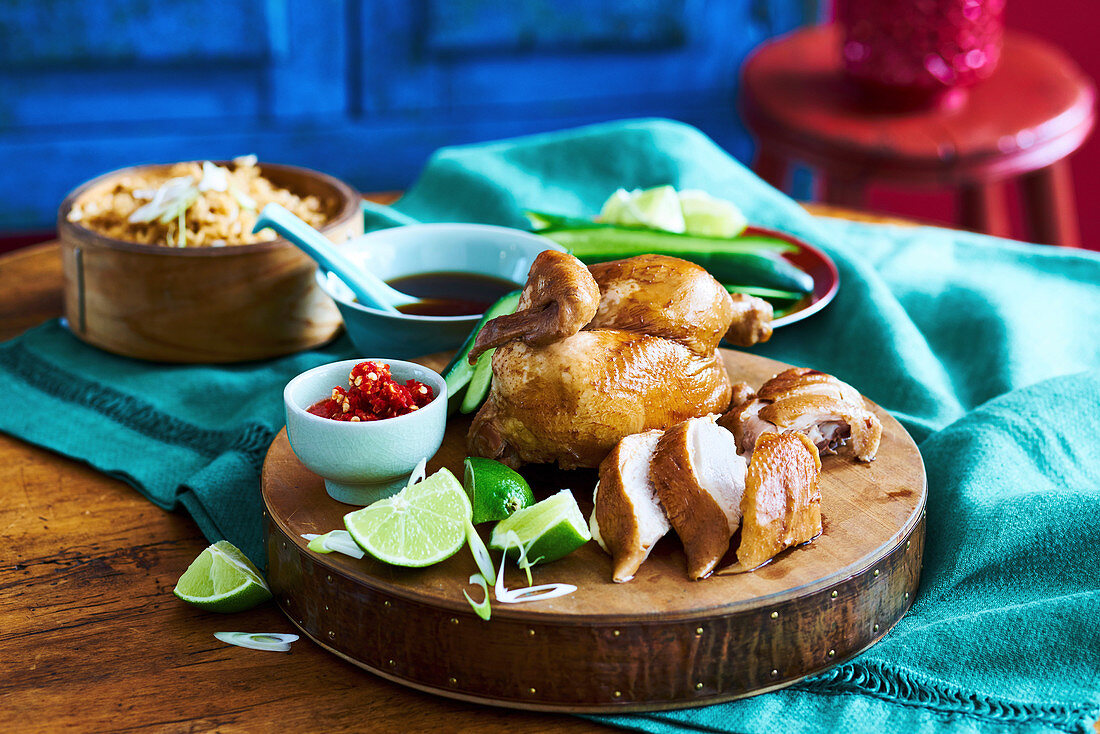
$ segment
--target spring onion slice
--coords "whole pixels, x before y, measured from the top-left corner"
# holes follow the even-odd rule
[[[492,559],[487,549],[472,523],[467,522],[466,527],[467,541],[476,564],[483,577],[487,580],[489,584],[495,584],[496,580],[496,574]]]
[[[426,469],[427,457],[421,459],[414,469],[407,483],[406,488],[407,488],[425,479],[426,475]]]
[[[217,632],[213,635],[219,640],[225,643],[256,650],[286,652],[290,651],[290,643],[298,640],[299,636],[295,634],[267,633],[223,632]]]
[[[309,541],[308,548],[316,552],[325,553],[338,552],[357,559],[364,558],[364,551],[354,542],[347,530],[334,530],[322,535],[312,534],[304,534],[300,536]]]
[[[532,586],[516,590],[509,590],[505,589],[507,598],[502,599],[498,594],[496,601],[506,603],[517,603],[549,599],[570,594],[577,590],[576,586],[564,583],[550,583],[536,586]]]
[[[510,604],[549,599],[570,594],[577,590],[576,586],[563,583],[554,583],[532,586],[532,582],[530,568],[533,564],[527,561],[526,551],[515,532],[510,530],[504,537],[504,541],[506,548],[497,577],[494,589],[494,596],[498,602]],[[526,571],[528,582],[528,587],[511,591],[504,586],[505,565],[507,556],[507,551],[512,545],[516,546],[520,554],[518,565]]]
[[[476,584],[483,590],[484,596],[483,601],[479,603],[475,603],[466,590],[463,590],[463,594],[467,601],[479,617],[485,621],[489,621],[491,614],[489,588],[485,578],[480,572],[469,577],[469,583]]]

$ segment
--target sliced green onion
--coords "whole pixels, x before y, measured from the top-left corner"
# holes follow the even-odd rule
[[[251,649],[270,651],[286,652],[290,650],[290,643],[298,640],[299,636],[295,634],[268,633],[221,632],[217,632],[213,635],[219,640],[225,643]]]
[[[503,576],[504,563],[508,552],[513,546],[517,549],[518,553],[517,565],[526,573],[528,587],[532,584],[531,568],[535,562],[529,562],[527,558],[527,549],[522,543],[517,533],[513,530],[509,530],[503,537],[504,549],[504,555],[501,562],[501,576]]]
[[[186,225],[185,218],[186,208],[180,210],[178,217],[177,247],[186,247]]]
[[[327,554],[333,552],[338,552],[359,559],[364,558],[364,551],[355,542],[346,530],[334,530],[322,535],[312,534],[301,534],[309,542],[307,547],[315,552]]]
[[[406,485],[407,488],[425,479],[426,475],[426,469],[427,457],[420,460],[412,472]]]
[[[495,584],[496,580],[496,572],[490,555],[480,536],[478,534],[472,523],[467,522],[466,529],[467,539],[472,555],[481,574],[490,584]]]
[[[485,621],[489,621],[491,614],[490,598],[488,585],[485,578],[481,573],[474,574],[469,577],[469,583],[476,584],[481,587],[484,593],[483,601],[479,603],[475,603],[466,590],[463,590],[463,594],[467,601],[479,617]]]

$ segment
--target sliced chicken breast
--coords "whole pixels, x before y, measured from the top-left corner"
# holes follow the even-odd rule
[[[650,477],[651,460],[663,431],[651,430],[623,438],[600,465],[598,482],[593,495],[594,508],[590,520],[590,528],[593,536],[602,548],[612,556],[613,562],[612,580],[617,583],[629,581],[649,555],[654,544],[669,531],[670,525]]]
[[[741,503],[741,539],[737,551],[737,562],[733,566],[720,570],[720,574],[746,572],[757,568],[785,549],[811,540],[822,532],[819,481],[821,464],[817,447],[802,433],[764,433],[758,439],[748,466],[746,486]]]
[[[715,424],[716,415],[687,419],[668,430],[658,441],[651,466],[651,476],[657,495],[666,511],[670,524],[682,541],[687,559],[687,572],[692,579],[701,579],[709,575],[729,548],[730,539],[741,521],[741,501],[745,488],[746,462],[737,452],[733,434]]]

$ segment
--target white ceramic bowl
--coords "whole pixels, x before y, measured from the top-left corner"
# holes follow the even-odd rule
[[[434,456],[442,442],[446,425],[447,390],[445,381],[438,373],[415,363],[381,358],[363,358],[330,363],[307,371],[292,379],[284,389],[288,439],[294,452],[308,469],[324,478],[327,492],[336,500],[352,505],[366,505],[400,491],[419,461]],[[345,422],[325,418],[306,412],[309,407],[330,396],[335,386],[347,387],[349,373],[355,365],[367,360],[388,364],[394,379],[401,383],[413,378],[431,387],[435,396],[431,403],[403,416],[368,422]]]

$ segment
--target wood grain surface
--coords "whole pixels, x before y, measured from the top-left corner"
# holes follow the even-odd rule
[[[422,569],[397,568],[371,559],[312,553],[301,535],[343,528],[343,515],[354,509],[328,497],[322,481],[296,459],[284,432],[277,437],[265,460],[262,487],[267,514],[268,580],[283,611],[312,638],[381,675],[446,695],[522,708],[577,711],[662,709],[725,700],[791,682],[850,658],[886,633],[907,610],[917,589],[923,549],[923,517],[927,493],[922,459],[912,439],[890,414],[872,405],[884,426],[877,460],[865,465],[846,455],[824,457],[820,483],[824,532],[812,542],[787,551],[753,573],[688,580],[682,547],[672,533],[658,543],[631,583],[612,584],[610,558],[592,541],[567,557],[534,570],[534,584],[561,582],[577,585],[578,592],[558,599],[512,606],[495,604],[489,624],[476,618],[461,594],[477,567],[465,550],[437,565]],[[568,486],[588,517],[596,474],[589,470],[563,472],[545,467],[523,467],[539,499]],[[730,379],[758,386],[789,365],[743,352],[722,350]],[[429,463],[429,472],[443,466],[462,477],[469,419],[452,415],[443,445]],[[444,356],[420,360],[438,370],[448,362]],[[521,576],[513,567],[509,584],[519,586]]]

